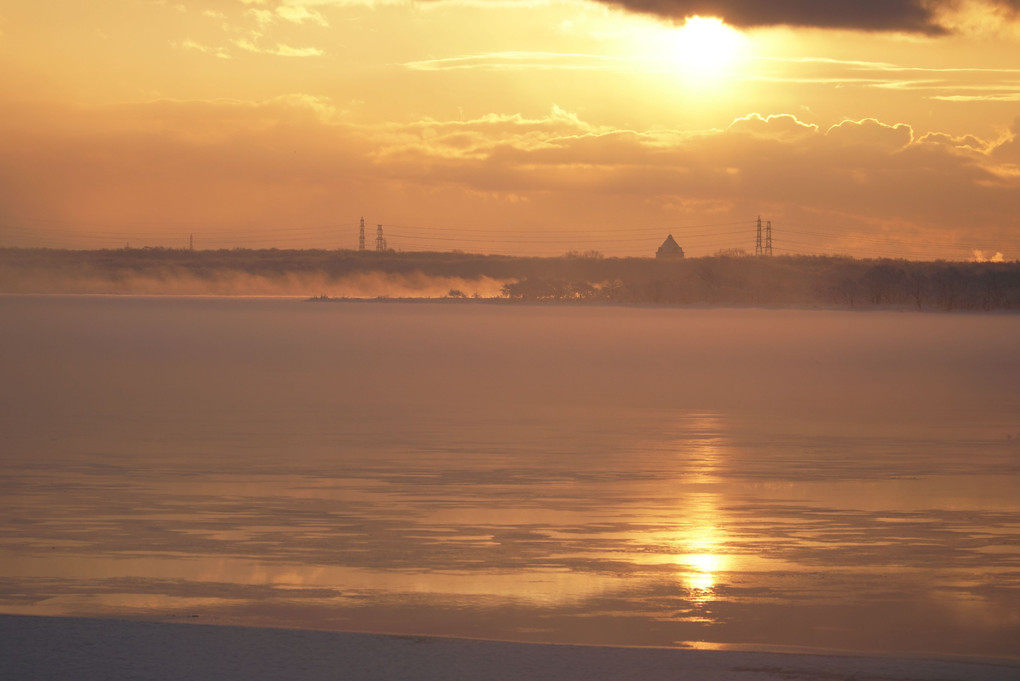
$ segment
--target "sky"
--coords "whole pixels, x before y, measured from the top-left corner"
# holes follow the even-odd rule
[[[772,226],[774,253],[963,260],[1020,260],[1020,0],[860,0],[855,2],[698,0],[0,0],[0,245],[49,247],[356,248],[361,218],[372,249],[379,224],[391,249],[547,255],[595,249],[608,256],[650,256],[670,232],[692,257],[736,249],[754,252],[756,220]]]

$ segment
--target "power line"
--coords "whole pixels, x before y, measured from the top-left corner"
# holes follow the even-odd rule
[[[577,246],[579,242],[603,244],[633,244],[642,248],[659,240],[665,228],[657,227],[585,229],[582,233],[566,235],[562,232],[519,231],[512,237],[497,237],[491,229],[401,226],[393,225],[398,229],[390,235],[418,243],[460,242],[526,246]],[[22,225],[0,225],[0,229],[17,237],[19,242],[45,246],[53,239],[71,240],[99,245],[119,245],[125,242],[146,243],[183,243],[184,235],[166,230],[142,234],[130,229],[72,229],[71,224],[90,228],[94,223],[74,223],[67,221],[36,220],[35,222],[61,225],[40,230]],[[320,225],[279,228],[269,233],[261,229],[257,235],[217,232],[201,234],[201,243],[206,246],[242,246],[284,244],[301,244],[334,240],[338,231],[348,227],[344,222]],[[713,226],[731,226],[739,223],[730,221],[683,226],[674,230],[688,241],[723,240],[745,234],[744,230],[714,231]],[[195,232],[193,228],[188,234],[189,244]]]
[[[597,227],[589,224],[585,226],[584,233],[593,234],[604,234],[621,233],[625,234],[648,233],[661,234],[665,228],[662,224],[652,225],[633,225],[629,227]],[[451,232],[459,234],[486,234],[491,233],[491,228],[449,227],[442,227],[384,223],[387,228],[398,229],[417,230],[430,232]],[[682,226],[669,226],[668,229],[679,232],[686,229],[697,229],[745,224],[744,220],[715,223],[706,223]],[[541,234],[547,232],[547,228],[541,227],[518,229],[517,233],[530,233]]]
[[[304,224],[249,233],[229,232],[221,228],[191,224],[178,232],[171,223],[152,233],[141,233],[130,227],[113,227],[90,222],[26,217],[15,224],[0,224],[0,238],[22,246],[49,247],[60,241],[107,247],[122,247],[125,243],[173,245],[182,249],[193,245],[194,234],[198,234],[203,248],[257,247],[262,246],[324,248],[323,244],[336,244],[339,234],[350,232],[353,238],[361,223],[335,222],[311,225]],[[436,251],[454,244],[486,244],[494,248],[507,247],[519,252],[530,247],[537,249],[601,247],[609,246],[617,252],[646,253],[661,237],[666,227],[647,224],[626,226],[592,226],[574,231],[550,230],[536,226],[526,226],[511,233],[489,227],[430,226],[382,223],[393,238],[424,248],[434,245]],[[820,229],[816,226],[784,225],[773,245],[770,219],[756,236],[756,253],[771,254],[774,249],[782,253],[800,255],[828,253],[846,253],[863,257],[898,258],[907,257],[933,259],[946,258],[948,248],[938,244],[907,244],[893,236]],[[749,243],[752,229],[762,226],[742,221],[711,222],[667,227],[684,242],[699,249],[738,248]],[[746,224],[747,229],[726,229]],[[969,253],[969,249],[957,246],[957,250]],[[139,227],[148,223],[132,223]]]

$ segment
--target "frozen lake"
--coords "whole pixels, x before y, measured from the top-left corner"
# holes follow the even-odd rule
[[[284,299],[6,296],[0,307],[0,613],[111,616],[212,623],[594,644],[1020,656],[1020,316],[723,309],[672,309],[421,303],[313,303]]]

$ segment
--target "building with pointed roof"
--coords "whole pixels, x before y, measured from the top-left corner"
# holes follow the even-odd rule
[[[656,258],[671,259],[681,259],[685,257],[682,247],[678,245],[670,233],[666,239],[658,249],[656,253]]]

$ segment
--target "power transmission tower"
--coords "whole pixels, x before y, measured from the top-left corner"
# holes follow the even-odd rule
[[[376,248],[377,251],[385,251],[387,247],[386,240],[383,235],[383,227],[382,223],[377,225]]]
[[[358,251],[366,251],[365,226],[365,222],[363,216],[360,221],[359,242]]]
[[[757,220],[757,227],[755,247],[755,256],[763,256],[762,231],[762,223],[760,215]]]
[[[765,241],[764,254],[767,256],[773,256],[772,238],[772,234],[771,221],[769,220],[766,224]]]
[[[189,234],[189,251],[193,251],[194,249],[193,234],[193,233]]]

